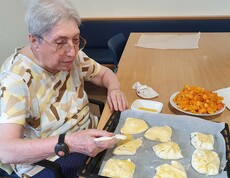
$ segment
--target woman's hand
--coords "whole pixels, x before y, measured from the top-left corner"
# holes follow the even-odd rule
[[[114,134],[106,131],[104,130],[88,129],[86,130],[82,130],[69,134],[66,135],[66,142],[69,147],[71,153],[72,152],[77,152],[85,154],[92,157],[96,156],[99,153],[104,150],[108,148],[112,148],[117,142],[117,139],[115,138],[105,141],[96,141],[93,139],[104,136],[110,137],[115,135]]]
[[[115,89],[113,90],[108,90],[107,98],[107,102],[109,106],[111,112],[115,110],[116,111],[122,111],[128,108],[128,104],[125,94],[119,89]]]
[[[101,68],[98,74],[93,78],[90,81],[95,84],[99,86],[106,87],[108,91],[107,94],[107,102],[109,106],[111,112],[115,110],[116,111],[122,111],[128,108],[128,103],[124,93],[120,90],[120,85],[118,80],[115,74],[109,69],[103,66],[101,66]]]

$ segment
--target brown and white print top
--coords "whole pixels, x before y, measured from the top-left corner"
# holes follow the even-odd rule
[[[17,52],[17,49],[16,52],[8,58],[1,68],[0,81],[0,104],[1,110],[0,123],[15,123],[25,126],[24,139],[44,138],[65,133],[73,132],[82,129],[95,128],[97,123],[96,119],[89,113],[88,98],[84,90],[84,80],[89,80],[98,74],[101,65],[88,57],[84,52],[80,51],[79,52],[75,62],[70,71],[61,71],[57,73],[51,73],[45,70],[25,56]],[[30,165],[12,165],[14,169],[19,175],[26,170],[30,170],[34,168]],[[55,158],[50,158],[54,160]]]

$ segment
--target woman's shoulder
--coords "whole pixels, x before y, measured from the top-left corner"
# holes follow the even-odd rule
[[[18,67],[21,65],[17,65],[24,62],[25,60],[26,58],[27,60],[27,56],[20,53],[20,51],[24,48],[16,48],[14,53],[9,56],[3,63],[1,67],[1,71],[4,70],[9,70],[14,66],[18,66]]]
[[[28,71],[27,69],[29,69],[29,71],[36,68],[38,68],[36,63],[31,59],[31,56],[29,52],[28,51],[28,47],[22,47],[24,48],[20,48],[16,49],[14,53],[7,58],[4,62],[1,67],[1,71],[6,70],[16,73],[19,72],[22,74],[23,71]]]
[[[23,81],[23,77],[28,70],[27,69],[31,66],[31,62],[30,62],[29,58],[28,58],[24,55],[23,55],[18,51],[22,49],[23,48],[17,48],[14,53],[7,58],[4,62],[1,67],[0,74],[0,80],[8,79],[11,82],[15,81],[20,82],[18,81]]]

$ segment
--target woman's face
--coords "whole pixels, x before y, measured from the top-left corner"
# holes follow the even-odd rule
[[[51,72],[65,71],[69,71],[74,62],[75,59],[79,49],[80,35],[80,31],[75,21],[73,20],[64,20],[59,23],[55,26],[51,32],[41,38],[41,42],[39,45],[39,50],[37,51],[39,63],[42,67]]]

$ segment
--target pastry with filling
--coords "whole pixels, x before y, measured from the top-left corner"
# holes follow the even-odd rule
[[[113,159],[109,159],[106,163],[104,167],[103,168],[101,175],[104,176],[115,178],[132,178],[135,170],[135,164],[129,159],[125,160]]]
[[[161,165],[156,168],[156,173],[154,177],[152,178],[187,178],[187,175],[185,170],[183,166],[177,161],[172,161],[170,166],[170,164],[165,164]]]
[[[181,154],[181,150],[178,144],[172,141],[168,141],[170,142],[166,142],[158,144],[154,146],[153,145],[153,149],[154,151],[156,156],[162,159],[178,159],[183,158],[183,155]]]
[[[220,163],[220,159],[217,153],[213,151],[209,150],[195,150],[192,155],[192,159],[191,160],[192,166],[198,173],[208,175],[217,175],[219,173]]]
[[[191,143],[194,147],[196,149],[209,150],[213,150],[214,143],[214,139],[213,135],[209,134],[211,135],[207,135],[202,133],[197,132],[193,132],[192,134],[191,132]]]
[[[162,142],[166,142],[171,141],[172,131],[171,127],[167,126],[155,126],[150,128],[145,132],[145,133],[144,137],[150,140]]]
[[[136,118],[130,118],[132,117],[128,118],[127,118],[125,122],[120,131],[121,133],[126,134],[137,134],[145,132],[148,128],[148,126],[146,122],[144,120]]]
[[[130,140],[122,144],[121,144],[118,146],[113,150],[113,154],[118,155],[135,155],[137,150],[142,144],[142,140],[140,138],[136,139]]]

